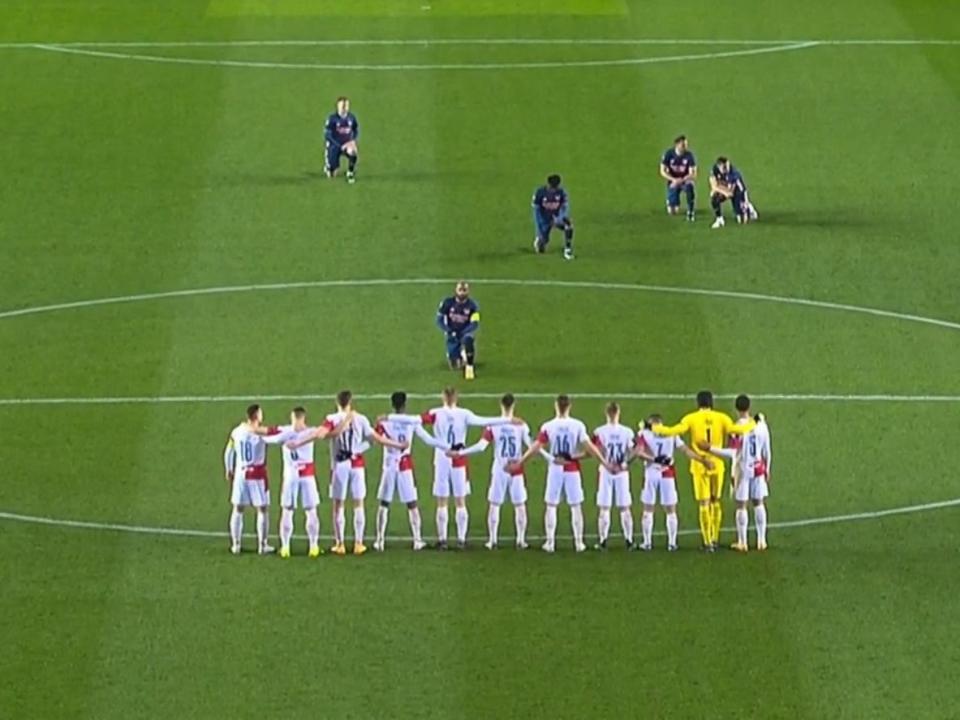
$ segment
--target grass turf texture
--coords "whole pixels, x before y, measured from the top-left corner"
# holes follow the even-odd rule
[[[330,72],[164,65],[2,48],[3,309],[142,292],[321,279],[470,277],[641,283],[751,291],[850,303],[956,320],[957,220],[950,204],[960,153],[953,127],[960,88],[958,47],[829,47],[756,57],[635,67],[500,71]],[[485,553],[414,554],[397,544],[384,556],[309,561],[229,557],[225,540],[111,533],[2,522],[0,532],[1,715],[5,717],[516,717],[952,717],[960,692],[944,680],[957,664],[956,508],[931,513],[771,531],[771,553],[701,557],[688,534],[678,555]],[[959,394],[957,331],[836,311],[625,290],[476,284],[484,318],[476,392],[690,392]],[[328,394],[346,385],[360,392],[435,391],[449,381],[432,315],[446,282],[368,288],[317,288],[168,299],[0,319],[0,397]],[[934,2],[833,2],[790,7],[748,3],[733,14],[699,1],[677,8],[643,3],[565,3],[572,15],[537,18],[538,3],[519,3],[509,18],[480,2],[458,18],[456,3],[438,3],[434,16],[405,4],[328,4],[287,3],[273,16],[259,3],[105,3],[13,2],[0,9],[0,41],[511,37],[960,38],[960,13]],[[0,407],[5,434],[0,509],[64,518],[220,530],[227,516],[218,452],[243,403]],[[882,509],[955,497],[956,481],[941,452],[958,441],[957,404],[768,401],[776,458],[770,519],[778,521]],[[150,54],[279,62],[402,63],[571,61],[727,51],[711,47],[422,47],[155,49]],[[690,135],[704,175],[714,155],[728,153],[743,170],[763,217],[757,226],[709,232],[703,180],[698,224],[663,216],[657,158],[678,130]],[[563,173],[578,226],[578,260],[530,255],[529,194],[552,170]],[[320,121],[340,93],[350,94],[363,127],[360,181],[355,187],[320,180]],[[473,461],[472,537],[483,537],[488,458]],[[624,416],[632,422],[655,408],[675,418],[691,403],[627,401]],[[426,532],[433,532],[428,454],[416,453]],[[542,465],[531,468],[531,532],[542,529]],[[550,414],[549,399],[523,399],[518,410],[535,425]],[[680,480],[682,529],[697,527],[686,473]],[[576,415],[599,425],[603,400],[577,400]],[[268,420],[282,420],[291,401],[266,403]],[[591,470],[586,473],[588,527],[595,527]],[[391,534],[407,533],[405,511],[393,508]],[[466,402],[478,412],[495,413],[494,399]],[[371,398],[359,407],[374,416],[387,404]],[[510,535],[513,513],[505,507],[500,530]],[[315,419],[330,403],[311,401]]]

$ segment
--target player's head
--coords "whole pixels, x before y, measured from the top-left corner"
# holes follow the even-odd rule
[[[616,402],[611,402],[607,404],[605,411],[607,419],[613,423],[619,422],[621,410],[620,405]]]
[[[502,396],[500,403],[502,410],[505,415],[512,415],[516,402],[515,396],[511,393],[508,393]]]
[[[348,390],[344,390],[337,393],[336,400],[337,405],[340,410],[346,410],[350,408],[352,401],[352,392]]]
[[[392,393],[390,400],[392,408],[398,413],[403,412],[406,406],[407,398],[407,394],[401,390],[396,392]]]
[[[714,400],[712,392],[706,390],[698,392],[696,397],[697,407],[703,409],[708,409],[713,408]]]
[[[681,134],[675,138],[674,143],[674,148],[676,152],[681,153],[686,151],[688,147],[688,141],[686,136]]]
[[[566,415],[570,410],[572,403],[570,397],[564,393],[556,397],[555,404],[556,411],[558,415]]]
[[[561,184],[562,180],[560,175],[556,174],[553,174],[547,177],[547,184],[549,188],[554,189],[559,188]]]
[[[719,156],[716,161],[717,167],[723,172],[728,172],[730,167],[730,163],[729,159],[725,156]]]
[[[746,413],[749,412],[751,405],[750,399],[746,394],[741,394],[736,397],[735,402],[735,406],[738,411],[742,413]]]
[[[290,417],[291,419],[291,423],[295,425],[301,425],[305,423],[306,417],[306,411],[304,407],[300,406],[295,406],[291,411]]]
[[[345,96],[341,96],[337,98],[336,105],[336,109],[338,114],[342,117],[346,117],[350,110],[350,103],[349,99]]]
[[[248,406],[246,410],[246,418],[249,423],[260,423],[263,419],[263,412],[261,406],[255,403]]]
[[[450,406],[456,405],[458,398],[458,391],[452,386],[445,387],[442,392],[442,399],[445,405]]]
[[[646,422],[650,425],[658,425],[663,423],[663,419],[661,414],[657,413],[653,413],[647,417]]]
[[[468,281],[462,280],[456,284],[455,289],[455,295],[457,299],[462,301],[468,299],[470,292],[470,287]]]

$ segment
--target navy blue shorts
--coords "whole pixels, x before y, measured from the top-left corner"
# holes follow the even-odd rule
[[[547,239],[550,233],[553,228],[564,229],[570,221],[569,218],[564,212],[551,217],[542,215],[535,210],[534,213],[534,220],[536,232],[538,238]]]
[[[693,181],[689,181],[679,186],[671,186],[668,181],[666,188],[667,205],[671,207],[679,207],[681,199],[681,193],[686,192],[691,199],[695,193],[695,187]]]
[[[327,141],[325,149],[325,162],[327,169],[333,170],[339,167],[341,157],[346,154],[343,149],[343,146],[338,144]]]
[[[472,333],[462,335],[456,335],[452,336],[448,335],[446,338],[446,351],[448,359],[452,361],[460,360],[463,347],[463,340],[468,337],[473,337]]]

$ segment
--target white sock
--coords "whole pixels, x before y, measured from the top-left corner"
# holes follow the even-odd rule
[[[376,541],[381,544],[385,542],[385,535],[388,521],[389,509],[381,504],[377,509],[376,520]]]
[[[257,510],[257,534],[259,547],[265,547],[268,543],[269,521],[269,513],[265,510]]]
[[[467,535],[469,518],[467,508],[464,506],[455,508],[455,519],[457,530],[457,537],[459,542],[465,542]]]
[[[674,547],[677,543],[678,527],[678,518],[676,513],[670,513],[666,515],[666,523],[668,539],[668,544]]]
[[[242,540],[243,524],[244,522],[243,513],[234,508],[230,515],[229,526],[231,539],[233,546],[239,546]]]
[[[448,508],[445,506],[442,507],[438,506],[436,512],[436,520],[438,541],[444,544],[447,540],[448,534]]]
[[[737,542],[741,545],[746,545],[747,541],[748,525],[748,511],[744,508],[737,507],[735,514],[735,519],[737,534]]]
[[[354,508],[354,516],[353,514],[355,536],[354,540],[356,544],[363,544],[365,528],[365,508],[361,507]]]
[[[643,511],[641,519],[641,523],[643,542],[644,545],[652,545],[652,535],[654,524],[654,516],[653,512]]]
[[[762,504],[754,507],[754,516],[757,534],[757,539],[758,543],[766,544],[767,517],[765,505]]]
[[[581,505],[577,505],[572,507],[571,508],[571,523],[575,545],[578,547],[583,544],[583,540],[584,520]]]
[[[291,539],[294,527],[294,514],[292,509],[283,508],[281,511],[280,530],[279,530],[281,545],[282,548],[289,549]]]
[[[413,508],[408,510],[409,522],[413,539],[416,542],[422,542],[421,525],[421,515],[418,507]]]
[[[306,531],[310,548],[316,548],[319,544],[320,522],[316,508],[306,510]]]
[[[340,545],[344,544],[345,524],[345,510],[342,505],[335,511],[334,534],[334,540],[336,545]]]
[[[633,543],[634,527],[634,523],[631,509],[627,508],[621,511],[620,517],[622,530],[626,541],[631,544]]]
[[[547,542],[553,544],[555,540],[557,525],[557,510],[556,506],[548,505],[545,511],[545,531]]]
[[[498,541],[498,530],[500,518],[500,506],[498,505],[490,504],[488,512],[488,522],[489,542],[495,545]]]
[[[611,523],[610,512],[608,508],[602,508],[599,510],[598,521],[598,527],[599,541],[602,543],[606,541],[608,537]]]
[[[525,505],[515,506],[516,542],[519,544],[525,544],[525,535],[527,527],[527,510]]]

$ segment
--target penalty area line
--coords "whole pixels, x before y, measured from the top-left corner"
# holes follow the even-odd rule
[[[0,520],[61,528],[116,532],[145,535],[224,539],[229,537],[229,533],[222,531],[156,526],[150,526],[65,519],[0,511]],[[863,512],[776,522],[767,525],[772,529],[785,529],[859,521],[938,510],[960,506],[960,498],[948,500]],[[410,537],[393,535],[386,538],[391,542],[409,542]],[[699,529],[687,528],[679,531],[681,535],[699,534]],[[543,536],[528,536],[528,541],[537,542],[544,540]],[[512,543],[515,538],[505,535],[501,540],[506,543]],[[557,536],[557,540],[571,540],[571,536]],[[321,539],[330,540],[332,536],[322,535]],[[736,528],[726,527],[724,531],[731,532]],[[296,539],[304,539],[303,535],[296,535]],[[588,539],[596,536],[586,535]]]

